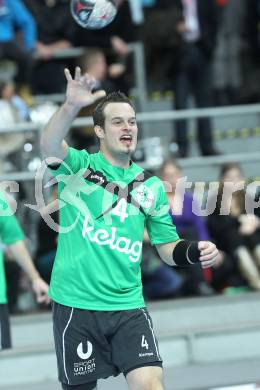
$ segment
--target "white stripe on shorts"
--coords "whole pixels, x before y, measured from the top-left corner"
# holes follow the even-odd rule
[[[154,343],[156,351],[157,356],[159,360],[162,360],[160,356],[156,341],[156,336],[155,338],[154,330],[153,330],[151,322],[144,309],[142,308],[139,309],[143,312],[143,313],[149,325],[149,327],[152,333]]]
[[[70,384],[69,379],[67,373],[66,367],[65,354],[65,334],[68,327],[71,321],[74,309],[75,308],[71,308],[71,311],[69,319],[67,324],[63,332],[62,338],[63,350],[63,362],[65,375],[67,379],[68,383],[69,384]]]

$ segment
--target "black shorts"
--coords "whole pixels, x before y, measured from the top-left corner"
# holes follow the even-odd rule
[[[11,348],[11,338],[10,329],[9,316],[8,305],[6,304],[0,304],[0,350],[2,349],[6,349]]]
[[[54,337],[57,358],[59,379],[63,384],[76,385],[95,381],[99,379],[117,375],[122,372],[126,375],[127,373],[136,368],[146,366],[162,366],[162,360],[159,353],[157,340],[154,334],[152,321],[150,316],[145,308],[120,311],[96,311],[73,308],[61,305],[53,302],[53,311]]]

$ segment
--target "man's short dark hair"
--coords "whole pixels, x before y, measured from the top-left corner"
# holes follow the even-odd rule
[[[132,107],[134,108],[134,106],[130,99],[123,93],[119,91],[115,91],[115,92],[110,93],[103,98],[98,104],[94,110],[93,115],[94,126],[99,126],[103,128],[104,128],[104,124],[105,120],[104,111],[105,107],[110,103],[127,103]]]

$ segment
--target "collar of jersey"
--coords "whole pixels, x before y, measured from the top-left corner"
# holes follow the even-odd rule
[[[134,168],[134,164],[133,164],[132,160],[130,160],[130,164],[128,168],[124,168],[117,166],[113,165],[105,158],[104,154],[100,151],[98,153],[98,158],[100,159],[101,163],[105,165],[110,171],[112,170],[123,176],[127,174],[132,172]]]

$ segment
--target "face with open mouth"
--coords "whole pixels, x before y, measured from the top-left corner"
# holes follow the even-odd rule
[[[130,147],[132,145],[133,141],[133,135],[131,134],[124,134],[120,137],[120,141],[125,145]]]
[[[131,154],[135,150],[137,141],[137,136],[138,130],[136,120],[136,115],[134,109],[127,103],[123,103],[110,103],[106,106],[104,110],[105,120],[105,124],[102,136],[101,138],[102,148],[104,148],[112,154],[119,153]]]

